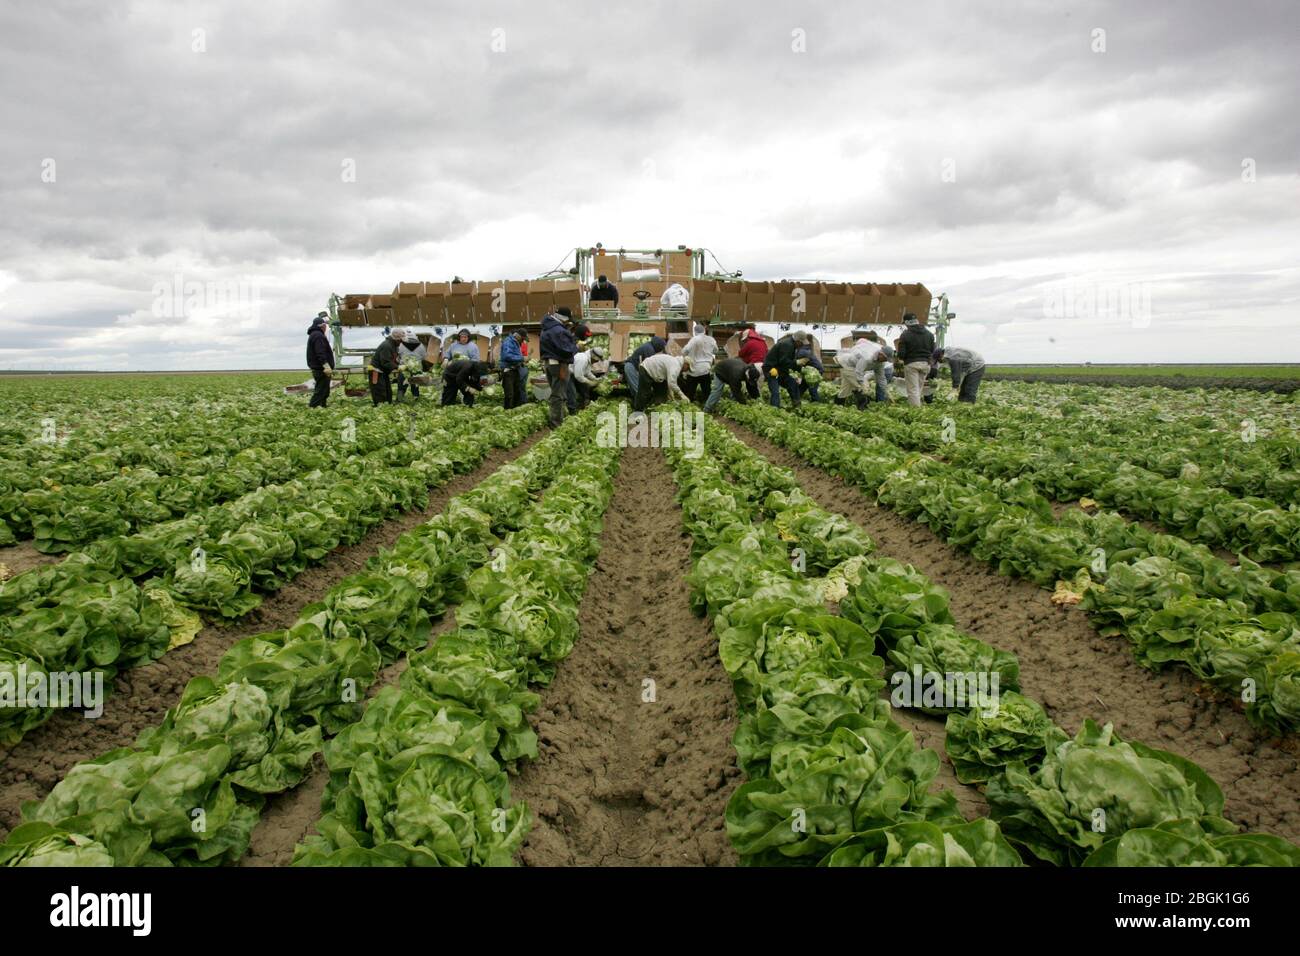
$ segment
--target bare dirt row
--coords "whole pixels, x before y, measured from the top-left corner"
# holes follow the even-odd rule
[[[736,863],[724,830],[725,803],[741,777],[730,741],[736,725],[734,696],[709,623],[691,614],[685,577],[690,568],[689,542],[683,533],[671,473],[658,449],[628,449],[624,454],[601,540],[601,549],[580,609],[580,638],[552,684],[542,691],[542,702],[532,721],[541,741],[539,758],[526,766],[512,786],[512,797],[525,800],[534,812],[534,825],[518,858],[526,865],[723,865]]]
[[[100,718],[88,720],[72,712],[59,712],[13,747],[0,748],[0,838],[20,822],[21,803],[44,798],[73,765],[134,742],[140,732],[160,722],[166,711],[178,702],[186,684],[196,675],[215,674],[220,658],[232,644],[247,636],[287,627],[296,621],[302,608],[316,601],[342,579],[361,570],[368,559],[401,535],[439,513],[450,499],[474,486],[497,468],[524,453],[540,436],[539,432],[511,449],[494,449],[479,466],[432,491],[426,508],[401,515],[376,526],[357,544],[336,549],[326,562],[309,568],[265,600],[258,608],[233,624],[208,624],[191,643],[174,649],[153,664],[120,672]]]
[[[1049,592],[1026,581],[1010,578],[960,552],[923,525],[874,504],[864,493],[733,422],[726,423],[737,436],[778,464],[792,469],[806,492],[826,508],[844,515],[863,527],[875,540],[878,552],[908,563],[950,592],[952,612],[960,627],[989,644],[1018,655],[1022,691],[1040,701],[1059,725],[1073,734],[1086,718],[1113,723],[1120,736],[1177,753],[1199,764],[1224,789],[1227,818],[1243,826],[1300,842],[1300,761],[1295,741],[1276,739],[1252,727],[1241,712],[1213,698],[1189,671],[1173,669],[1154,674],[1138,665],[1124,639],[1100,637],[1083,611],[1051,604]],[[910,729],[933,728],[918,733],[919,742],[942,753],[943,722],[917,714],[904,724]],[[969,791],[958,796],[966,813],[982,800],[948,776],[949,789]]]

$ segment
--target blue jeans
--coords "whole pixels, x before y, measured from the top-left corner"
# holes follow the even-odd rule
[[[634,396],[636,395],[639,377],[639,371],[637,367],[631,360],[624,362],[624,378],[630,392]]]
[[[777,377],[772,377],[769,369],[765,368],[764,373],[768,383],[769,393],[769,402],[773,407],[780,408],[780,389],[783,385],[789,393],[793,407],[797,408],[801,405],[799,385],[797,381],[787,373],[781,372]]]

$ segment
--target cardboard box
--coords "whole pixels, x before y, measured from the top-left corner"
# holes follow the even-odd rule
[[[392,292],[395,297],[415,297],[422,293],[424,283],[420,282],[399,282]]]
[[[870,283],[852,284],[852,322],[859,325],[876,323],[880,305],[880,293],[877,287]]]
[[[755,323],[771,321],[771,317],[774,307],[775,295],[774,284],[766,281],[743,282],[745,293],[745,311],[746,321]]]
[[[369,304],[370,294],[347,294],[343,296],[342,308],[351,309],[363,309]]]
[[[446,300],[446,307],[445,312],[447,324],[459,328],[473,323],[474,311],[473,307],[474,283],[468,282],[461,283],[449,283],[449,290]]]
[[[391,308],[385,307],[372,307],[365,310],[365,324],[369,326],[378,328],[391,327],[393,323],[392,312]]]
[[[479,280],[475,285],[473,300],[474,318],[476,322],[487,324],[501,324],[504,320],[504,310],[506,297],[504,280]]]
[[[366,325],[365,311],[360,308],[339,308],[336,313],[339,322],[342,326],[349,327],[355,327]]]
[[[892,325],[901,324],[906,304],[906,295],[898,284],[879,284],[874,287],[879,293],[879,307],[876,320],[877,324]]]
[[[555,284],[553,280],[533,280],[526,283],[526,305],[529,321],[540,323],[541,319],[555,310]],[[510,313],[512,302],[508,307],[511,322],[515,320],[515,313]],[[507,296],[509,304],[512,290],[508,289]],[[580,313],[575,311],[573,316],[577,317]]]
[[[582,289],[576,280],[559,280],[554,283],[554,304],[557,309],[562,306],[567,306],[575,318],[583,315]],[[535,320],[540,322],[540,316]]]
[[[440,326],[446,323],[446,303],[449,290],[449,283],[443,282],[438,283],[426,282],[422,293],[417,299],[423,320],[423,324],[433,326]]]
[[[771,322],[791,323],[795,321],[792,310],[794,302],[794,291],[798,284],[792,281],[785,280],[771,283],[772,299]]]
[[[823,321],[827,324],[839,325],[846,324],[851,324],[851,312],[853,293],[851,286],[847,283],[826,283],[825,287],[826,293],[826,304]]]
[[[932,303],[932,294],[923,284],[917,283],[904,284],[900,287],[905,297],[904,311],[914,313],[922,322],[926,321]]]
[[[709,319],[717,315],[720,305],[720,282],[716,280],[691,280],[689,287],[689,305],[688,314],[691,319]]]
[[[797,323],[823,323],[828,299],[828,294],[825,284],[820,282],[804,281],[795,281],[794,286],[794,299],[797,305],[798,297],[797,293],[802,292],[804,310],[801,316],[797,311],[792,312],[793,317],[790,321]]]
[[[392,311],[393,321],[402,327],[408,329],[412,326],[421,324],[420,312],[416,295],[400,295],[394,297]]]
[[[746,322],[745,297],[745,282],[722,282],[720,286],[719,297],[720,301],[718,314],[722,322]]]

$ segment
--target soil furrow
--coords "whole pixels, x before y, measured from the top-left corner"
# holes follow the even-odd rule
[[[708,621],[692,615],[685,578],[690,566],[689,542],[683,534],[671,475],[659,450],[630,448],[625,452],[601,540],[601,550],[580,607],[580,638],[532,717],[541,752],[512,784],[512,796],[532,807],[535,822],[519,857],[526,865],[712,865],[736,863],[724,830],[724,806],[740,777],[731,743],[736,724],[734,697]]]
[[[951,593],[951,610],[961,628],[991,645],[1015,653],[1019,659],[1022,691],[1040,701],[1059,725],[1073,734],[1085,718],[1112,722],[1120,736],[1174,752],[1197,763],[1225,790],[1227,818],[1248,828],[1300,841],[1300,761],[1295,740],[1277,740],[1251,726],[1243,714],[1211,697],[1190,672],[1176,668],[1155,674],[1139,666],[1125,640],[1099,636],[1082,610],[1052,605],[1049,592],[1021,579],[1010,578],[960,552],[922,524],[875,505],[864,493],[735,423],[725,422],[737,436],[778,464],[792,469],[806,492],[826,508],[857,522],[873,537],[879,552],[910,564]],[[942,722],[919,716],[937,729],[937,738],[929,744],[942,752]]]
[[[510,449],[493,449],[475,470],[455,477],[431,492],[427,506],[380,523],[357,544],[336,549],[324,563],[307,568],[241,620],[228,625],[211,624],[201,630],[192,643],[173,649],[153,664],[120,672],[100,718],[89,720],[76,713],[60,712],[10,748],[0,748],[0,839],[19,822],[22,802],[43,799],[72,766],[116,748],[133,744],[140,731],[157,724],[169,709],[178,702],[186,684],[195,676],[215,673],[222,654],[237,641],[248,636],[287,627],[296,621],[303,607],[318,600],[339,581],[363,568],[365,562],[382,548],[391,546],[400,535],[440,513],[449,499],[469,489],[504,464],[525,453],[544,433],[538,432]]]

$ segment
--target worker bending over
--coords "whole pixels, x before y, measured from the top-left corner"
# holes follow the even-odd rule
[[[799,347],[809,344],[811,340],[807,332],[797,331],[782,337],[767,354],[763,364],[763,374],[768,383],[770,405],[780,408],[780,387],[785,387],[791,399],[792,406],[797,409],[801,403],[799,383],[792,373],[807,361],[798,359],[797,354]]]
[[[666,387],[667,397],[684,401],[686,397],[678,384],[678,379],[681,374],[683,365],[682,360],[665,352],[660,352],[652,355],[642,361],[639,371],[637,388],[634,394],[633,407],[634,412],[642,412],[647,408],[654,393],[662,386]]]
[[[491,383],[489,368],[485,363],[463,359],[444,366],[443,373],[443,389],[440,403],[444,406],[457,404],[463,398],[465,406],[473,406],[475,401],[474,391],[480,391]]]
[[[585,409],[595,397],[595,389],[607,370],[604,350],[598,346],[588,350],[576,352],[572,369],[572,379],[576,389],[577,410]]]
[[[759,370],[737,357],[728,357],[717,363],[713,369],[712,389],[704,405],[704,411],[712,412],[719,404],[724,388],[729,388],[732,399],[743,404],[750,398],[743,387],[751,383],[756,386],[761,376]]]
[[[986,367],[983,357],[972,349],[957,347],[935,350],[934,357],[935,363],[947,360],[952,376],[952,385],[958,392],[958,401],[975,404],[978,388]]]
[[[405,339],[405,330],[398,328],[393,328],[374,352],[371,359],[370,384],[372,403],[376,406],[382,403],[392,403],[393,399],[392,391],[391,376],[399,367],[398,354],[398,345]]]

